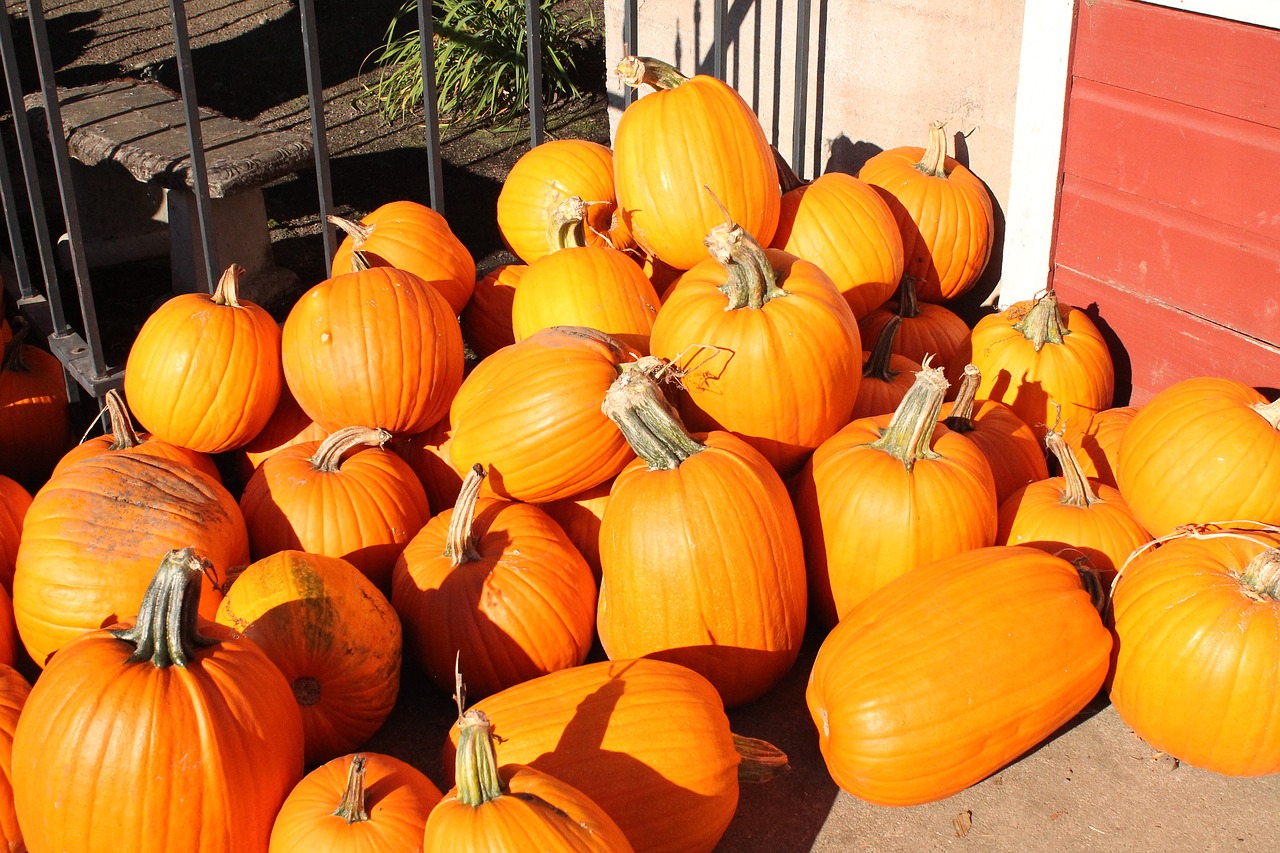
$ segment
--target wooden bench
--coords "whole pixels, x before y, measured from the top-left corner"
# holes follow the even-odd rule
[[[125,78],[82,87],[57,89],[69,154],[89,266],[102,266],[147,257],[170,255],[173,289],[178,292],[210,291],[203,262],[184,110],[179,94],[157,83]],[[262,186],[313,164],[313,150],[309,136],[300,132],[268,129],[201,108],[200,121],[218,262],[222,268],[236,262],[248,270],[241,287],[245,297],[261,303],[278,298],[297,283],[297,275],[274,266]],[[33,119],[43,119],[43,101],[38,93],[26,99]]]

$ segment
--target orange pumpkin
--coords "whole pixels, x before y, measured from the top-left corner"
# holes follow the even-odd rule
[[[464,341],[478,359],[483,358],[516,341],[512,329],[512,308],[517,287],[529,266],[522,264],[504,264],[495,268],[476,283],[472,296],[459,317]]]
[[[988,264],[995,236],[994,217],[990,194],[983,182],[966,167],[947,155],[947,142],[943,122],[931,124],[927,148],[900,147],[883,151],[867,160],[858,173],[858,178],[880,189],[897,222],[904,246],[904,274],[917,280],[919,299],[930,303],[953,299],[973,288]]]
[[[864,353],[862,378],[850,420],[892,413],[899,405],[914,383],[916,374],[921,370],[922,365],[908,357],[894,352],[895,343],[902,320],[895,316],[881,327],[876,337],[867,339],[875,342],[872,350]]]
[[[14,778],[12,767],[12,743],[17,724],[31,687],[18,671],[8,665],[0,665],[0,849],[7,853],[23,853],[26,849],[15,809]]]
[[[1116,476],[1119,448],[1125,432],[1139,409],[1131,405],[1105,409],[1097,413],[1084,425],[1067,426],[1064,436],[1067,444],[1073,449],[1085,475],[1107,485],[1117,487]]]
[[[943,305],[919,302],[916,292],[917,281],[909,276],[903,276],[895,297],[861,317],[858,323],[863,341],[874,341],[892,316],[900,318],[900,325],[893,342],[893,352],[921,364],[926,356],[932,356],[932,360],[947,369],[947,378],[954,388],[960,380],[958,370],[964,365],[954,366],[955,355],[965,349],[970,336],[970,328],[961,317]]]
[[[26,702],[13,739],[13,774],[20,780],[15,805],[28,850],[119,851],[123,839],[137,851],[266,852],[273,819],[290,790],[303,776],[303,733],[297,705],[282,674],[253,642],[234,638],[230,629],[197,620],[200,589],[207,566],[189,547],[166,554],[142,602],[137,623],[85,633],[61,650],[41,675]]]
[[[71,444],[70,417],[65,373],[59,359],[44,350],[26,343],[31,328],[24,321],[20,324],[15,321],[16,330],[12,339],[5,344],[0,365],[0,474],[14,479],[30,492],[39,488]]]
[[[282,388],[280,398],[272,415],[265,426],[249,443],[234,451],[232,455],[241,488],[251,477],[263,460],[285,447],[311,441],[321,442],[330,432],[314,422],[301,408],[286,384]]]
[[[0,586],[8,593],[12,594],[12,586],[17,552],[19,547],[24,519],[32,501],[31,495],[19,482],[0,474]]]
[[[345,560],[287,549],[251,564],[233,581],[217,611],[216,620],[256,643],[279,669],[289,683],[301,713],[307,766],[314,766],[358,748],[380,728],[394,706],[399,689],[402,648],[401,624],[389,601],[357,568]]]
[[[412,201],[400,200],[381,205],[358,222],[332,217],[331,221],[347,233],[331,261],[332,276],[351,272],[359,266],[392,267],[409,272],[427,282],[446,299],[455,316],[462,311],[472,292],[476,277],[475,263],[469,251],[453,233],[444,217],[430,208]],[[364,257],[356,261],[356,251]]]
[[[631,56],[621,60],[616,70],[623,83],[637,88],[645,83],[657,90],[632,102],[623,112],[614,135],[615,184],[619,211],[624,224],[641,247],[674,268],[688,270],[706,258],[705,236],[726,214],[763,245],[769,245],[777,228],[781,196],[775,159],[758,119],[738,93],[722,81],[706,74],[687,78],[674,68],[653,58]]]
[[[409,465],[422,485],[427,496],[428,505],[434,513],[455,504],[462,485],[462,477],[453,467],[451,454],[452,432],[447,417],[424,432],[410,435],[393,436],[387,446]]]
[[[245,269],[233,264],[224,272],[213,294],[189,293],[173,296],[147,318],[128,352],[123,391],[139,423],[156,438],[200,452],[217,453],[244,445],[263,428],[277,404],[282,383],[280,327],[266,310],[251,302],[238,300],[238,281]]]
[[[574,495],[545,503],[539,505],[565,532],[592,569],[597,586],[601,577],[600,560],[599,533],[604,510],[608,503],[613,481],[609,480]]]
[[[828,771],[842,790],[878,805],[913,805],[944,799],[987,777],[1041,742],[1088,704],[1103,685],[1110,659],[1111,638],[1072,564],[1034,548],[996,546],[976,549],[917,568],[878,590],[849,612],[821,644],[805,696]]]

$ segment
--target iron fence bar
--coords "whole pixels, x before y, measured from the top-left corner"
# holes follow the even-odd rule
[[[331,263],[337,249],[336,227],[330,223],[329,218],[334,209],[332,184],[327,137],[327,126],[325,116],[319,52],[319,43],[314,0],[300,0],[299,5],[308,93],[308,100],[311,116],[311,131],[315,163],[320,219],[325,257],[324,266],[327,275],[332,274]]]
[[[0,140],[0,211],[5,219],[19,291],[19,300],[24,301],[32,299],[36,294],[26,267],[28,262],[25,247],[18,220],[18,204],[15,190],[10,172],[7,154],[2,140]],[[7,18],[7,15],[0,15],[0,18]]]
[[[810,1],[806,0],[797,0],[796,56],[793,125],[792,166],[797,175],[803,177],[805,166],[805,146],[807,115],[807,76],[809,57]]]
[[[720,80],[726,80],[726,54],[727,0],[714,0],[713,9],[713,75]]]
[[[208,291],[213,292],[219,277],[217,249],[213,234],[214,229],[204,150],[185,9],[182,0],[170,0],[171,15],[175,44],[175,55],[190,151],[192,187],[199,226]]]
[[[638,40],[637,36],[638,24],[638,0],[625,0],[623,12],[623,39],[625,56],[638,56]],[[636,89],[630,86],[623,85],[623,109],[633,103],[636,97]]]
[[[16,50],[8,15],[0,15],[0,57],[3,63],[15,133],[33,224],[33,230],[45,285],[45,296],[52,326],[51,332],[57,334],[66,333],[67,325],[61,302],[55,257],[46,221],[46,214],[40,185],[32,135],[23,97]],[[22,292],[26,299],[37,296],[28,270],[19,266],[17,272],[21,282],[25,277],[26,285]],[[19,249],[15,246],[15,265],[17,262]],[[39,10],[39,2],[30,4]]]
[[[430,199],[430,206],[442,216],[445,212],[443,186],[443,171],[441,154],[436,77],[434,67],[435,56],[434,43],[434,23],[431,12],[432,0],[418,0],[419,35],[423,85],[423,99]]]
[[[525,0],[526,14],[526,37],[531,146],[536,147],[544,141],[544,114],[541,57],[541,17],[540,10],[541,0]]]

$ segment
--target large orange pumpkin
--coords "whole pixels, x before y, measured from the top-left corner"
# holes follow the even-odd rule
[[[13,740],[13,773],[18,780],[15,808],[30,851],[74,850],[95,853],[121,850],[122,844],[143,853],[186,851],[193,853],[265,853],[275,814],[303,773],[303,731],[296,703],[282,674],[253,642],[234,638],[230,629],[198,620],[197,611],[206,564],[189,547],[166,554],[142,602],[137,623],[84,633],[54,657],[27,699]]]
[[[878,590],[849,612],[822,643],[805,694],[827,768],[841,789],[878,805],[913,805],[946,798],[985,778],[1039,743],[1088,704],[1102,686],[1109,666],[1111,638],[1072,564],[1034,548],[998,546],[976,549],[917,568]]]
[[[636,88],[645,83],[657,90],[633,102],[623,113],[614,135],[615,190],[622,220],[641,247],[674,268],[688,270],[708,256],[702,240],[727,214],[763,245],[769,245],[777,228],[781,195],[773,153],[755,114],[736,91],[722,81],[705,74],[687,78],[670,65],[651,58],[625,57],[616,69],[623,82]]]
[[[12,743],[17,724],[31,687],[18,670],[6,665],[0,665],[0,849],[6,853],[23,853],[26,849],[14,805],[14,777],[12,769]]]

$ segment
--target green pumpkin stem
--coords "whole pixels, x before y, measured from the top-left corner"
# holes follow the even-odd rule
[[[665,367],[665,363],[653,356],[645,356],[618,377],[608,389],[602,407],[603,412],[616,423],[633,450],[653,470],[673,470],[691,456],[703,450],[705,446],[693,439],[685,428],[676,411],[666,399],[654,375]]]
[[[335,473],[339,471],[342,460],[346,453],[359,446],[381,446],[391,439],[391,434],[384,429],[359,426],[353,426],[340,429],[325,438],[309,461],[318,470],[328,473]]]
[[[634,88],[646,83],[657,90],[666,90],[673,89],[686,82],[689,78],[673,66],[656,58],[635,56],[626,56],[616,66],[615,72],[623,83]]]
[[[770,781],[790,769],[788,757],[784,752],[769,742],[732,733],[734,746],[740,757],[738,776],[739,782],[750,783],[762,783]]]
[[[197,556],[193,547],[170,550],[163,559],[145,594],[134,627],[110,631],[115,638],[135,645],[135,650],[127,660],[128,664],[149,661],[156,667],[163,668],[173,665],[185,668],[193,657],[197,648],[217,644],[217,640],[202,635],[197,629],[198,611],[202,580],[211,563]]]
[[[450,559],[452,566],[457,567],[465,563],[474,562],[480,559],[473,530],[475,511],[480,489],[486,474],[484,467],[477,462],[472,467],[463,481],[459,495],[455,503],[447,531],[444,556]]]
[[[739,225],[728,222],[717,226],[710,231],[704,241],[711,256],[723,266],[727,275],[726,283],[720,288],[728,298],[728,311],[745,308],[760,309],[772,299],[785,296],[786,292],[777,283],[778,276],[765,250],[753,236]]]
[[[472,807],[478,807],[505,794],[499,774],[492,724],[483,712],[473,707],[462,714],[458,720],[459,736],[455,767],[456,799]]]
[[[1280,548],[1269,548],[1259,553],[1248,565],[1244,570],[1242,576],[1245,584],[1260,596],[1272,599],[1280,599]]]
[[[921,459],[934,459],[940,456],[931,449],[933,434],[948,385],[943,368],[929,367],[927,356],[926,362],[916,374],[916,380],[895,411],[879,439],[869,445],[890,454],[901,462],[908,472],[912,472],[915,462]]]
[[[1034,302],[1019,321],[1012,326],[1032,343],[1034,350],[1038,353],[1046,343],[1062,345],[1066,335],[1070,334],[1070,330],[1066,327],[1056,294],[1050,290]]]
[[[141,445],[142,441],[134,427],[123,398],[119,390],[112,387],[104,396],[104,405],[108,413],[112,438],[109,448],[112,452],[130,449]]]
[[[944,424],[951,430],[962,433],[969,433],[976,430],[977,426],[973,419],[973,413],[976,401],[976,393],[981,381],[981,371],[973,362],[965,365],[960,385],[949,416],[945,419]]]
[[[343,819],[348,825],[370,820],[365,805],[365,795],[366,759],[365,755],[358,753],[353,756],[348,774],[345,791],[339,804],[332,814]]]
[[[566,199],[555,208],[548,224],[548,251],[553,252],[566,248],[579,248],[587,246],[585,226],[588,204],[580,197],[575,195]]]
[[[897,293],[897,307],[896,314],[900,317],[906,319],[913,319],[919,316],[919,305],[917,293],[918,278],[904,274]]]
[[[863,369],[863,377],[877,380],[891,384],[900,371],[891,371],[891,364],[893,352],[893,344],[902,320],[900,316],[892,315],[887,320],[880,333]]]
[[[947,141],[945,131],[945,122],[936,121],[931,123],[927,146],[924,151],[921,160],[914,166],[917,170],[926,175],[941,178],[947,178],[946,163]]]
[[[1259,404],[1252,408],[1257,412],[1275,428],[1280,430],[1280,398],[1270,403]]]
[[[241,307],[238,298],[239,279],[246,273],[245,267],[232,263],[223,273],[219,280],[211,299],[215,305],[237,308]]]
[[[1064,481],[1063,491],[1059,503],[1063,505],[1079,508],[1086,508],[1100,502],[1100,498],[1096,494],[1080,466],[1079,460],[1074,451],[1065,441],[1063,431],[1047,430],[1045,437],[1046,446],[1058,461]]]

